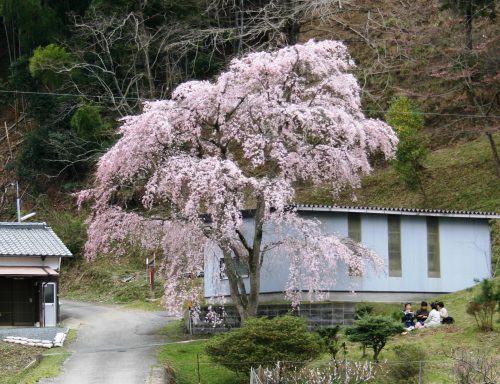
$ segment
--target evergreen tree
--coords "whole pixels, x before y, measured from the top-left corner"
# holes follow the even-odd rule
[[[404,331],[403,325],[394,322],[390,317],[368,315],[356,320],[355,319],[353,326],[347,328],[346,333],[349,340],[353,342],[358,342],[372,348],[374,353],[373,358],[375,362],[378,362],[379,355],[381,351],[385,346],[389,338]]]
[[[398,133],[399,139],[394,166],[400,177],[410,190],[422,189],[422,185],[424,173],[424,162],[427,157],[428,153],[426,146],[426,139],[423,132],[424,122],[422,115],[420,115],[409,99],[405,96],[400,96],[393,99],[387,114],[386,119],[390,126]]]

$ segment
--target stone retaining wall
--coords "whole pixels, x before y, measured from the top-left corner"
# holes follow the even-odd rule
[[[278,316],[289,315],[300,316],[305,319],[309,330],[339,325],[350,325],[354,319],[355,313],[355,303],[351,302],[323,302],[317,303],[301,304],[299,309],[293,310],[289,304],[259,304],[258,316],[263,316],[271,318]],[[212,334],[224,332],[240,326],[240,319],[235,307],[231,306],[222,307],[218,306],[212,306],[210,311],[208,307],[202,307],[199,311],[197,316],[186,316],[186,326],[192,334]],[[199,320],[195,319],[198,316]]]

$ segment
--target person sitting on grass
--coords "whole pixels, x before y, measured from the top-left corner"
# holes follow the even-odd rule
[[[427,319],[425,320],[423,325],[418,326],[417,328],[421,328],[425,327],[426,328],[433,327],[441,325],[441,320],[439,312],[437,308],[437,303],[433,302],[432,304],[431,302],[431,310],[428,315]],[[419,325],[420,323],[416,324]]]
[[[428,308],[428,303],[425,301],[423,301],[422,300],[420,309],[416,311],[416,319],[419,324],[420,322],[420,325],[423,325],[425,320],[427,319],[429,313]]]
[[[437,308],[439,312],[442,325],[443,324],[453,324],[454,322],[453,318],[449,316],[447,309],[444,307],[444,303],[441,301],[439,302],[437,302]]]
[[[411,303],[406,303],[404,306],[402,321],[406,330],[410,330],[414,329],[415,325],[414,321],[415,319],[415,315],[413,311],[412,313],[412,308]]]

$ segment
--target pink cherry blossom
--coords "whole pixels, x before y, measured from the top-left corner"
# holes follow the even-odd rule
[[[291,259],[287,296],[295,302],[298,287],[306,287],[312,294],[321,292],[326,274],[320,271],[335,270],[338,262],[348,264],[352,270],[362,275],[370,265],[380,266],[380,259],[367,249],[333,236],[322,236],[318,223],[301,219],[287,208],[294,200],[294,186],[302,182],[329,184],[335,193],[347,186],[358,187],[363,175],[371,171],[369,156],[375,152],[391,158],[398,138],[383,121],[365,118],[361,110],[360,87],[350,70],[355,66],[342,42],[324,40],[287,47],[273,52],[257,52],[232,60],[227,70],[212,81],[191,81],[178,86],[169,100],[146,103],[142,114],[125,118],[120,130],[121,138],[99,161],[93,188],[80,193],[79,202],[93,201],[93,213],[88,222],[87,258],[91,259],[100,253],[120,254],[133,244],[162,255],[166,277],[165,303],[168,308],[179,307],[185,300],[196,301],[201,294],[199,287],[186,278],[203,270],[203,251],[206,241],[217,244],[223,253],[231,287],[231,297],[243,318],[256,313],[263,257],[274,257],[261,235],[267,228],[288,228],[289,232],[281,231],[282,240],[272,249],[288,248]],[[250,242],[241,234],[242,220],[241,210],[255,207],[254,239]],[[231,263],[236,260],[249,266],[250,290],[246,291],[241,276],[231,274]]]

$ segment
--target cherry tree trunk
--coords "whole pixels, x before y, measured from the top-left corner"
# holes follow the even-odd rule
[[[263,197],[259,197],[257,204],[255,215],[254,240],[252,247],[252,251],[249,257],[249,268],[250,290],[248,302],[247,315],[249,318],[257,315],[258,304],[260,293],[260,279],[262,263],[261,249],[263,233],[263,225],[265,213],[265,203]]]
[[[241,273],[237,267],[237,263],[241,258],[236,251],[228,246],[223,250],[224,256],[225,271],[228,278],[231,298],[240,316],[242,323],[247,319],[256,316],[258,307],[260,290],[260,279],[262,263],[261,247],[262,243],[264,218],[265,214],[265,203],[263,198],[258,198],[257,206],[255,216],[254,232],[255,234],[252,246],[245,244],[249,251],[247,268],[248,266],[249,292],[247,292]]]

